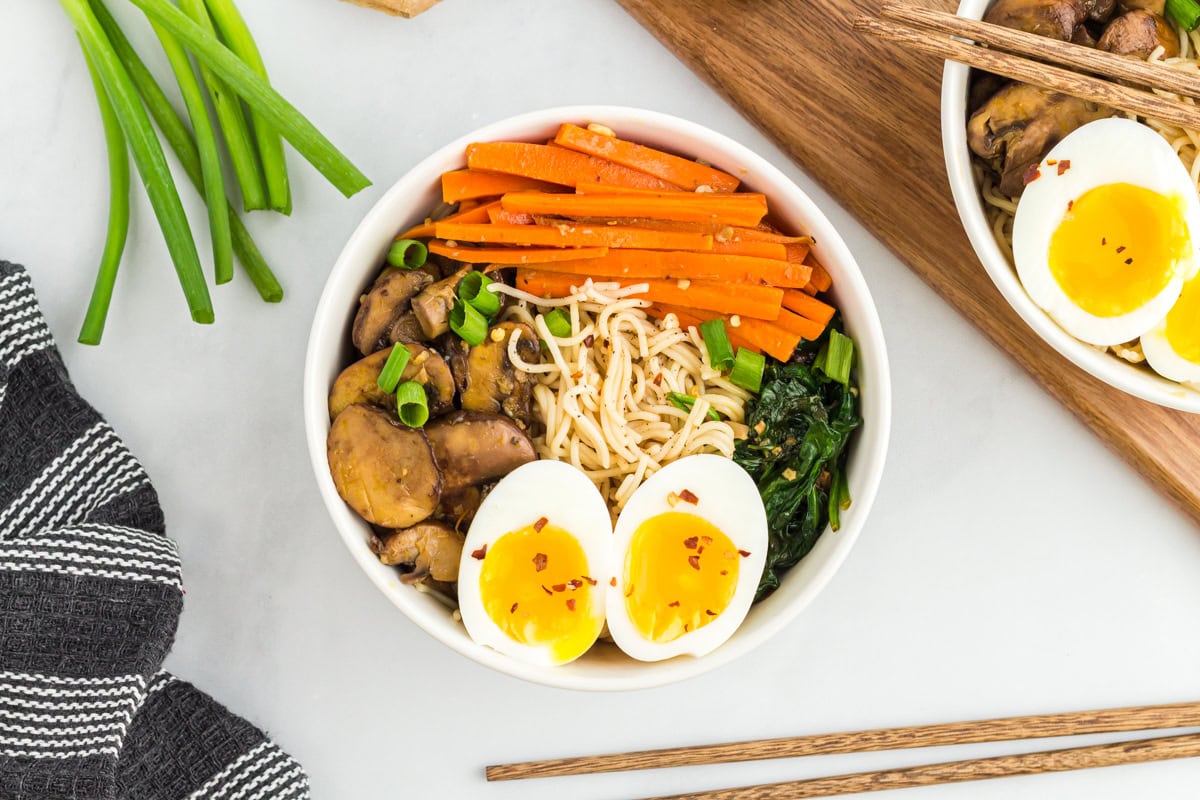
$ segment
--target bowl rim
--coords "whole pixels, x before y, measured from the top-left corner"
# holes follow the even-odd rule
[[[324,505],[342,541],[371,581],[417,626],[449,648],[485,666],[526,681],[559,688],[594,691],[615,691],[650,688],[689,679],[724,665],[761,645],[794,619],[830,581],[848,555],[863,528],[878,491],[890,438],[891,416],[891,380],[882,326],[866,280],[846,244],[814,201],[777,167],[735,140],[699,124],[660,112],[615,105],[570,105],[532,111],[487,124],[440,147],[409,169],[381,196],[351,234],[328,277],[315,310],[306,353],[303,382],[304,425],[310,460]],[[364,255],[372,252],[364,240],[370,230],[388,221],[392,208],[404,195],[427,192],[452,156],[460,162],[466,146],[475,141],[492,141],[514,136],[514,131],[535,126],[550,128],[566,120],[593,120],[658,127],[692,141],[700,141],[722,151],[759,182],[784,189],[791,214],[803,217],[837,276],[837,287],[857,298],[860,311],[853,321],[855,337],[860,340],[858,374],[871,376],[860,408],[865,422],[852,443],[853,470],[858,476],[853,507],[844,514],[842,528],[834,534],[827,530],[822,539],[836,536],[825,561],[788,602],[739,638],[745,625],[717,650],[701,658],[679,658],[647,664],[648,670],[622,670],[611,676],[575,675],[568,666],[549,669],[528,665],[473,642],[459,624],[446,625],[447,615],[435,618],[419,593],[406,586],[401,593],[380,576],[378,561],[363,543],[362,523],[339,497],[328,472],[325,443],[329,427],[327,405],[328,379],[323,375],[325,342],[343,338],[346,309],[335,304],[338,286],[352,278],[361,287],[367,273]]]
[[[994,284],[1021,319],[1058,353],[1087,373],[1122,392],[1161,406],[1191,413],[1200,413],[1200,392],[1164,378],[1072,337],[1029,297],[1016,274],[1016,270],[996,242],[987,220],[979,187],[975,179],[966,137],[967,101],[969,66],[947,60],[943,72],[941,95],[941,128],[946,169],[956,208],[965,231],[982,265]],[[957,15],[980,20],[992,0],[961,0]]]

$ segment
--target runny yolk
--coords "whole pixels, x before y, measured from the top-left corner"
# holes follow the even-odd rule
[[[1180,201],[1129,183],[1114,183],[1096,186],[1075,199],[1051,237],[1048,256],[1050,272],[1069,299],[1082,310],[1099,317],[1115,317],[1138,309],[1159,294],[1176,274],[1180,261],[1188,256],[1191,246],[1188,229],[1182,213]]]
[[[489,617],[510,638],[519,643],[546,648],[556,664],[570,661],[586,652],[596,640],[603,624],[603,616],[593,613],[595,587],[599,580],[589,574],[586,554],[577,539],[564,529],[546,523],[538,531],[533,524],[505,534],[489,545],[484,557],[479,583],[481,601]]]
[[[1200,363],[1200,278],[1195,278],[1184,285],[1180,298],[1168,314],[1166,320],[1166,337],[1175,353],[1185,360],[1195,363]]]
[[[666,643],[705,626],[723,613],[733,599],[738,583],[739,551],[730,539],[712,523],[694,514],[671,511],[646,519],[633,534],[625,560],[623,586],[628,617],[643,637],[654,642]]]

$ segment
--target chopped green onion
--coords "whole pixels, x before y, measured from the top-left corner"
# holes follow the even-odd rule
[[[697,398],[691,396],[686,394],[675,392],[669,392],[667,396],[668,401],[681,410],[690,413],[695,404]],[[707,410],[707,417],[715,421],[719,421],[721,416],[710,406]]]
[[[570,320],[566,312],[560,308],[556,308],[543,316],[548,330],[555,338],[562,338],[570,336],[572,328]]]
[[[161,146],[134,84],[86,0],[58,0],[71,20],[106,89],[127,140],[136,165],[161,228],[193,321],[210,324],[214,319],[212,304],[194,240],[175,184]]]
[[[459,298],[450,312],[448,321],[450,329],[462,339],[472,346],[477,346],[483,343],[487,335],[488,324],[486,318],[474,307]]]
[[[764,356],[743,348],[739,346],[730,375],[730,380],[736,385],[748,391],[756,393],[760,391],[766,363]]]
[[[253,144],[250,131],[240,100],[224,81],[205,64],[200,63],[200,74],[211,96],[215,113],[225,139],[231,163],[242,194],[244,211],[259,210],[269,207],[257,152]],[[216,31],[203,0],[180,0],[180,9],[207,34],[216,39]],[[153,16],[146,12],[152,24],[160,27]]]
[[[710,363],[716,370],[725,371],[731,368],[734,362],[734,352],[728,338],[724,320],[719,317],[702,323],[699,328],[702,339],[708,352]]]
[[[471,305],[483,315],[490,318],[497,314],[500,309],[500,299],[498,295],[486,288],[496,282],[481,272],[473,271],[464,276],[457,288],[458,297]]]
[[[854,345],[852,339],[831,328],[828,342],[819,359],[819,367],[830,379],[844,385],[848,385],[854,354]]]
[[[106,140],[109,166],[110,194],[109,219],[105,244],[92,295],[78,339],[81,344],[98,345],[101,340],[113,292],[115,281],[128,232],[130,207],[130,174],[128,148],[118,120],[107,93],[92,61],[84,49],[85,60],[89,69],[98,103]]]
[[[1165,9],[1165,15],[1174,23],[1180,26],[1189,32],[1195,30],[1200,24],[1200,4],[1193,0],[1166,0]]]
[[[198,192],[204,193],[202,170],[197,146],[183,119],[175,110],[114,19],[100,0],[92,0],[92,8],[114,48],[137,88],[143,102]],[[226,199],[225,208],[230,219],[234,252],[264,301],[276,303],[283,299],[283,289],[231,204]]]
[[[351,196],[370,185],[370,181],[307,119],[265,80],[220,42],[167,0],[129,0],[133,4],[173,33],[189,48],[199,61],[208,66],[240,97],[253,109],[274,125],[293,146],[344,195]],[[81,0],[59,0],[76,4]]]
[[[851,504],[848,482],[844,467],[838,466],[832,476],[829,489],[828,509],[831,529],[836,532],[840,527],[840,512],[849,508]]]
[[[281,134],[259,113],[252,110],[251,114],[254,132],[263,169],[270,206],[274,210],[287,215],[292,212],[292,199]],[[223,42],[242,60],[264,79],[269,79],[262,57],[250,31],[233,0],[205,0],[208,11],[220,32]]]
[[[413,239],[400,239],[392,243],[387,256],[387,263],[394,267],[410,270],[415,270],[425,265],[428,255],[427,247],[422,243]]]
[[[157,24],[150,23],[159,39],[174,74],[190,118],[198,149],[212,241],[215,279],[216,284],[228,283],[233,277],[233,259],[229,216],[225,210],[225,191],[221,160],[215,133],[205,103],[204,95],[187,53],[174,36]]]
[[[396,343],[377,379],[377,385],[384,391],[390,393],[394,392],[410,359],[411,353],[407,346],[402,343]]]
[[[423,386],[415,381],[408,381],[396,387],[397,413],[401,422],[410,427],[421,427],[429,419],[429,412],[426,394]]]

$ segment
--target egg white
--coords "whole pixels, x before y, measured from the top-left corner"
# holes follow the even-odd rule
[[[617,646],[631,657],[643,661],[658,661],[681,655],[703,656],[718,648],[738,629],[751,607],[764,567],[768,542],[767,519],[759,492],[748,473],[728,458],[706,454],[684,457],[664,467],[637,489],[619,516],[613,538],[613,565],[617,575],[617,586],[609,589],[607,601],[608,630]],[[624,595],[623,574],[626,554],[634,534],[644,520],[672,511],[690,513],[707,520],[729,537],[736,547],[751,554],[740,560],[738,578],[734,596],[724,611],[709,623],[670,642],[657,643],[644,638],[628,615]],[[680,500],[672,507],[669,497],[686,489],[699,499],[695,505]]]
[[[1200,246],[1200,196],[1174,149],[1157,133],[1137,122],[1120,117],[1095,121],[1075,130],[1053,148],[1040,165],[1041,176],[1026,186],[1016,211],[1013,233],[1013,253],[1018,276],[1032,300],[1073,337],[1094,345],[1107,346],[1135,340],[1163,319],[1179,295],[1183,283],[1193,275],[1200,262],[1196,255]],[[1192,255],[1159,294],[1139,308],[1117,317],[1099,317],[1081,309],[1066,295],[1050,271],[1048,260],[1051,238],[1067,212],[1069,204],[1094,187],[1115,183],[1127,183],[1183,200],[1183,214],[1191,239]],[[1071,167],[1059,176],[1056,163],[1069,160]]]
[[[1148,365],[1156,372],[1167,379],[1183,383],[1187,383],[1200,388],[1200,363],[1187,359],[1176,351],[1167,336],[1167,319],[1164,320],[1142,336],[1140,342]],[[1185,295],[1200,288],[1196,284],[1196,280],[1184,288]],[[1200,326],[1200,319],[1196,319],[1192,323]]]
[[[596,586],[585,586],[580,591],[592,591],[591,618],[598,634],[604,618],[608,583],[613,574],[611,566],[611,519],[606,503],[590,480],[578,469],[564,462],[539,460],[521,466],[502,479],[484,499],[473,520],[464,543],[458,582],[459,610],[465,626],[473,641],[525,662],[546,666],[561,664],[546,647],[518,642],[508,636],[487,613],[480,593],[480,579],[484,561],[471,555],[506,534],[533,524],[542,517],[572,535],[579,543],[587,559],[588,575],[598,581]]]

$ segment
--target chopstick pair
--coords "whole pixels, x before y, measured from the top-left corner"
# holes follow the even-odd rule
[[[799,757],[1120,732],[1161,730],[1200,726],[1200,702],[1133,707],[826,734],[526,762],[486,767],[486,780],[497,781]],[[941,763],[820,778],[658,797],[650,800],[778,800],[819,797],[1128,764],[1200,756],[1200,732],[1181,735]]]
[[[884,3],[879,12],[880,19],[861,17],[854,21],[854,29],[918,50],[1020,81],[1143,116],[1192,129],[1200,128],[1200,108],[1191,100],[1200,96],[1200,77],[1165,66],[922,7],[903,3]],[[1119,80],[1180,95],[1178,100],[1114,82]]]

